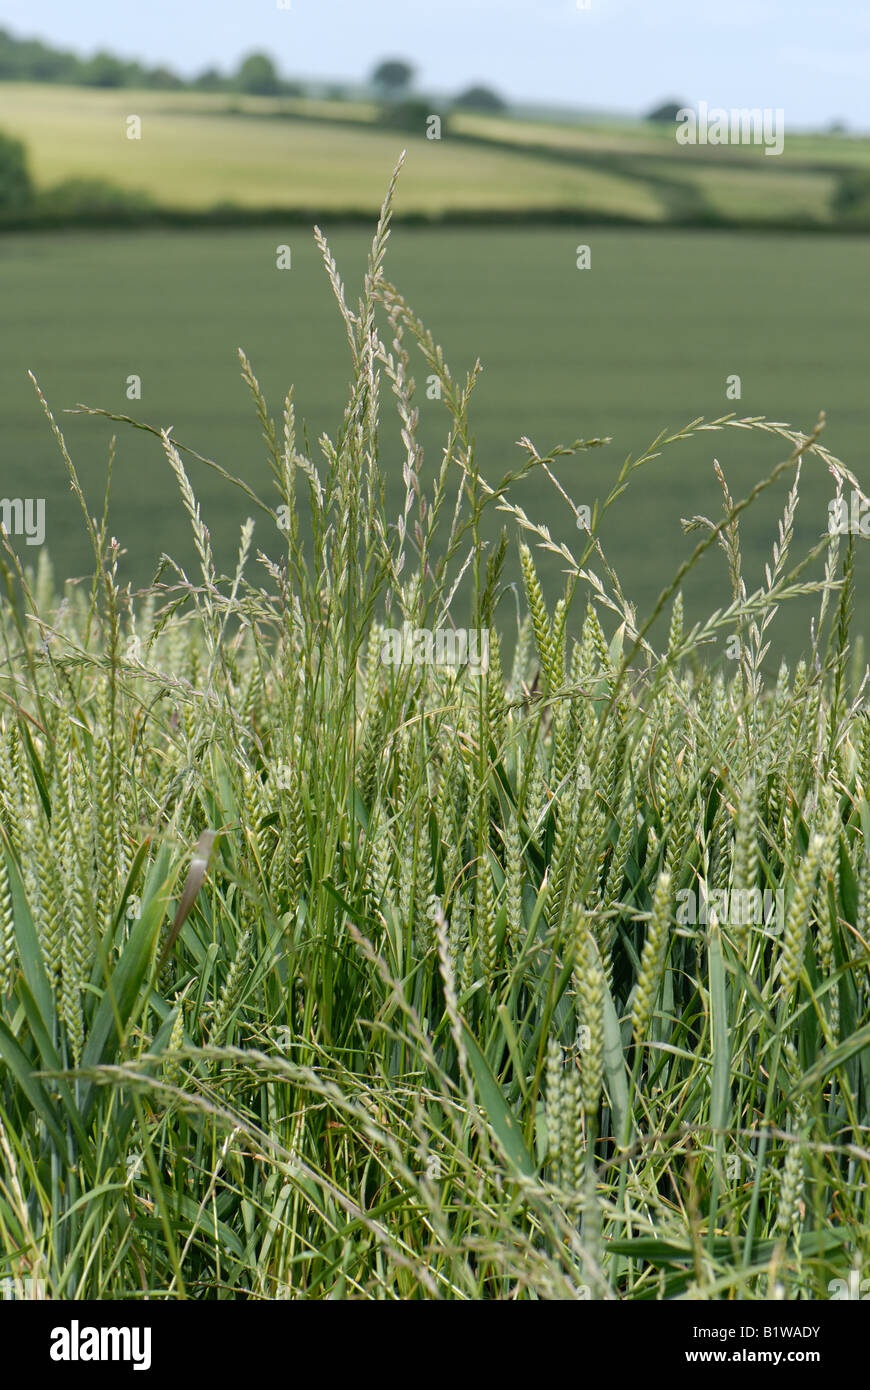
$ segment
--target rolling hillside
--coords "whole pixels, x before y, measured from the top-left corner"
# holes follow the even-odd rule
[[[760,146],[677,146],[669,127],[639,122],[570,126],[446,112],[442,139],[427,139],[420,112],[409,114],[407,128],[385,128],[375,107],[361,103],[259,98],[197,93],[91,89],[0,82],[0,129],[25,140],[37,191],[71,178],[105,179],[125,190],[145,193],[159,206],[199,215],[230,205],[252,216],[265,209],[374,213],[382,197],[383,173],[404,145],[409,153],[395,208],[399,217],[474,214],[584,215],[645,223],[732,223],[828,226],[841,179],[870,171],[870,141],[842,136],[788,136],[782,157],[768,159]],[[126,120],[133,113],[142,119],[142,139],[128,139]]]

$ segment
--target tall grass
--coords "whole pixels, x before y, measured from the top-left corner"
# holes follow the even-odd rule
[[[276,492],[268,502],[237,480],[258,520],[245,522],[232,572],[220,573],[184,459],[209,465],[163,432],[159,440],[192,526],[198,570],[189,575],[167,558],[147,593],[122,587],[106,509],[94,519],[58,426],[48,414],[95,549],[94,582],[57,592],[44,555],[33,575],[5,542],[0,782],[0,1275],[43,1280],[49,1297],[826,1298],[829,1281],[867,1263],[870,1094],[870,732],[857,653],[852,650],[852,540],[823,533],[808,556],[790,555],[801,469],[827,467],[838,491],[859,484],[818,440],[764,419],[697,420],[627,463],[573,555],[510,499],[514,482],[536,472],[566,507],[559,460],[601,442],[588,439],[543,455],[523,439],[521,464],[495,484],[483,477],[467,418],[476,371],[462,381],[384,272],[391,193],[374,237],[360,304],[351,309],[325,241],[317,235],[347,333],[353,375],[341,429],[312,457],[297,436],[292,393],[274,422],[247,359],[241,365],[259,417]],[[698,431],[765,430],[781,439],[784,460],[739,503],[724,489],[721,520],[686,519],[702,538],[642,622],[605,558],[597,529],[639,468]],[[491,633],[487,669],[383,661],[386,630],[448,628],[457,593],[468,588],[474,628]],[[789,490],[764,584],[749,592],[740,563],[739,517],[755,496],[780,482]],[[767,688],[762,673],[781,603],[810,592],[819,599],[806,659]],[[448,426],[442,459],[427,491],[416,433],[412,353],[438,378]],[[707,549],[725,553],[723,606],[686,632],[681,582]],[[519,543],[525,602],[515,634],[504,617],[506,537],[487,547],[480,526],[487,510],[501,510]],[[399,518],[386,516],[380,454],[384,395],[391,397],[404,454],[405,505]],[[550,612],[536,572],[536,549],[562,557],[565,593]],[[702,660],[713,638],[736,637],[724,667]],[[671,614],[667,644],[657,651],[650,637],[660,613]],[[733,912],[755,889],[765,911]]]

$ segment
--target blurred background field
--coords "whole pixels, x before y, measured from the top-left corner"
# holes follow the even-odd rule
[[[28,139],[37,186],[42,189],[70,176],[107,178],[126,190],[145,192],[160,205],[204,211],[230,202],[246,209],[269,207],[377,211],[391,170],[404,143],[412,153],[399,197],[398,210],[433,213],[455,206],[482,208],[597,206],[603,210],[655,218],[660,213],[654,196],[617,175],[583,167],[543,166],[536,157],[493,148],[426,140],[425,134],[397,133],[374,126],[368,108],[356,106],[338,122],[334,107],[305,119],[304,104],[294,103],[294,116],[280,115],[268,99],[250,99],[236,111],[227,99],[186,94],[132,93],[126,92],[81,92],[74,89],[0,86],[0,127]],[[134,104],[143,121],[144,139],[126,140],[124,121]]]
[[[640,452],[664,429],[676,429],[698,415],[761,414],[808,429],[827,410],[826,445],[860,470],[867,428],[867,304],[856,288],[870,276],[870,247],[864,239],[776,241],[766,236],[589,229],[593,272],[575,269],[575,237],[565,229],[399,229],[390,242],[390,273],[441,342],[455,375],[465,374],[479,354],[484,369],[470,412],[483,470],[494,479],[520,460],[516,440],[527,433],[541,451],[579,437],[614,436],[612,444],[559,470],[572,497],[592,505],[627,454]],[[162,551],[186,557],[189,532],[158,439],[103,420],[61,414],[81,402],[173,429],[174,437],[266,491],[266,472],[256,419],[238,371],[236,348],[246,350],[277,414],[290,383],[314,453],[322,430],[334,436],[340,424],[349,366],[343,329],[312,235],[289,228],[292,270],[276,271],[274,228],[226,231],[9,235],[0,241],[0,273],[7,287],[3,313],[17,328],[0,342],[4,442],[12,476],[38,477],[47,497],[51,552],[60,573],[88,572],[86,541],[60,456],[25,373],[31,368],[56,413],[97,511],[112,429],[118,429],[111,525],[127,549],[126,574],[138,583],[148,579]],[[680,516],[720,513],[711,461],[718,456],[737,498],[782,456],[779,444],[733,431],[678,444],[636,476],[604,532],[605,545],[629,595],[644,612],[694,539],[681,534]],[[191,473],[224,565],[229,569],[248,503],[207,467],[191,462]],[[797,538],[814,540],[826,526],[830,481],[818,467],[805,472]],[[759,578],[785,489],[754,507],[744,521],[744,543]],[[415,360],[421,436],[430,468],[437,466],[447,421],[442,405],[426,398],[425,363]],[[326,230],[353,299],[368,241],[366,231],[328,226]],[[578,542],[571,511],[539,488],[519,500],[571,546]],[[401,448],[385,382],[383,449],[395,515],[402,505]],[[726,572],[720,556],[709,556],[699,606],[728,602]],[[739,367],[744,388],[741,402],[725,400],[725,379]],[[281,545],[261,516],[257,542],[269,552]],[[141,376],[142,400],[126,400],[128,375]],[[559,581],[555,561],[546,567],[553,590]]]
[[[764,415],[806,430],[826,411],[825,445],[865,478],[870,356],[870,140],[838,128],[790,134],[782,158],[768,158],[760,146],[677,146],[668,104],[651,119],[513,108],[485,87],[458,100],[416,94],[412,84],[306,88],[249,65],[254,80],[211,77],[186,85],[167,71],[119,76],[109,58],[83,78],[34,82],[34,59],[12,81],[0,41],[0,132],[23,152],[27,187],[0,200],[0,413],[3,423],[4,495],[45,495],[48,548],[59,574],[85,573],[90,562],[60,456],[25,372],[32,368],[67,436],[94,512],[100,505],[112,425],[63,412],[82,402],[172,429],[176,439],[265,489],[263,452],[249,398],[238,376],[237,348],[247,351],[277,414],[291,382],[316,455],[318,434],[339,430],[348,370],[344,333],[311,232],[315,218],[323,227],[354,297],[374,217],[400,150],[408,151],[397,194],[388,272],[442,344],[455,375],[484,364],[470,414],[484,474],[500,476],[519,456],[515,441],[527,434],[541,450],[582,437],[611,435],[614,443],[562,468],[563,483],[578,503],[600,500],[622,459],[697,416]],[[720,514],[711,461],[718,457],[738,498],[783,455],[775,441],[731,431],[675,446],[636,477],[602,532],[608,556],[643,615],[694,539],[681,533],[680,517]],[[119,426],[110,523],[126,549],[124,577],[146,583],[163,552],[187,557],[187,526],[157,439]],[[229,569],[248,504],[213,472],[193,462],[190,469],[219,553]],[[743,521],[743,544],[756,580],[769,553],[785,488],[765,498]],[[816,468],[805,472],[797,539],[808,544],[826,527],[830,481]],[[417,402],[429,469],[438,465],[446,416],[426,395],[424,363],[417,358]],[[579,539],[566,503],[539,493],[517,499],[571,546]],[[711,554],[694,585],[697,612],[729,600],[724,562]],[[389,424],[382,441],[395,514],[403,496],[399,432]],[[808,614],[797,606],[782,616],[781,643],[792,652],[806,640]],[[269,552],[281,543],[261,516],[257,541]],[[542,565],[552,597],[560,583],[557,562]],[[135,113],[142,121],[142,139],[127,139],[127,119]],[[281,244],[292,247],[292,269],[275,266]],[[591,270],[576,268],[579,245],[590,247]],[[141,400],[126,398],[129,376],[141,378]],[[441,139],[427,139],[430,118],[440,112]],[[740,376],[740,399],[726,397],[726,380]]]
[[[128,192],[144,193],[160,207],[205,212],[232,204],[242,209],[291,208],[376,212],[383,195],[384,173],[404,143],[410,156],[396,203],[397,215],[435,215],[489,210],[582,212],[596,217],[623,217],[650,223],[687,220],[772,223],[791,218],[823,227],[844,219],[835,206],[845,178],[870,172],[870,140],[836,133],[791,137],[781,157],[769,159],[760,145],[677,146],[671,121],[554,122],[451,109],[446,102],[418,98],[385,109],[377,103],[182,91],[139,91],[0,82],[0,129],[26,142],[38,194],[69,178],[107,179]],[[131,113],[142,117],[143,139],[128,140],[125,121]],[[426,138],[426,114],[438,115],[443,124],[440,140]],[[865,223],[870,196],[845,219]]]

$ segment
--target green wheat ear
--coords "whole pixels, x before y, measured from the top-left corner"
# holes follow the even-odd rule
[[[545,688],[550,688],[553,680],[554,662],[554,650],[552,633],[541,586],[539,581],[530,549],[526,544],[520,544],[521,570],[537,648],[542,678]]]
[[[0,844],[0,1002],[2,1002],[11,988],[17,964],[17,951],[12,894],[8,874],[5,851]]]
[[[652,1016],[662,979],[669,941],[669,933],[671,918],[671,875],[663,871],[658,877],[654,893],[651,913],[643,948],[632,1010],[632,1033],[635,1043],[639,1045],[644,1039]]]
[[[179,1080],[181,1070],[178,1058],[172,1054],[178,1054],[184,1044],[184,1017],[183,1002],[179,997],[168,1044],[167,1051],[170,1055],[163,1065],[163,1073],[166,1080],[174,1084]]]
[[[801,863],[796,881],[794,894],[787,913],[779,964],[780,991],[783,1002],[787,1003],[794,993],[802,967],[810,915],[813,903],[817,873],[824,850],[824,839],[816,832],[811,838],[807,853]]]
[[[213,1045],[220,1043],[229,1024],[233,1013],[241,998],[249,959],[252,936],[250,928],[245,928],[240,936],[236,950],[215,1007],[210,1030],[210,1040]]]
[[[563,1076],[563,1056],[561,1047],[555,1039],[550,1037],[547,1045],[546,1068],[546,1096],[545,1111],[548,1142],[548,1153],[552,1168],[554,1182],[559,1186],[562,1181],[562,1159],[566,1146],[566,1141],[563,1135],[563,1122],[565,1111]]]
[[[79,963],[76,959],[70,936],[66,936],[63,941],[61,951],[61,1013],[72,1053],[72,1059],[75,1066],[80,1065],[84,1044],[84,1024],[81,1001],[81,991],[83,980]]]
[[[507,913],[506,922],[507,937],[512,949],[516,951],[524,938],[523,899],[524,868],[520,830],[516,812],[511,810],[508,820],[505,836],[505,873]]]
[[[588,914],[581,912],[578,916],[575,935],[575,956],[574,979],[578,1002],[578,1024],[589,1031],[582,1036],[584,1044],[579,1056],[583,1110],[590,1119],[597,1114],[602,1092],[604,1075],[604,1017],[606,978]]]
[[[776,1228],[784,1237],[799,1229],[802,1219],[802,1200],[805,1177],[805,1146],[803,1133],[808,1120],[808,1106],[805,1097],[799,1097],[795,1104],[793,1122],[789,1130],[791,1141],[788,1145],[780,1178],[776,1222]]]
[[[757,817],[757,797],[755,779],[747,776],[741,787],[735,819],[735,827],[731,882],[732,901],[735,890],[742,895],[749,894],[757,887],[758,866]],[[731,932],[737,952],[743,956],[750,928],[750,912],[740,913],[740,922],[732,921]]]
[[[484,840],[477,864],[476,877],[476,905],[475,916],[478,950],[486,984],[490,987],[494,980],[498,962],[496,930],[496,913],[494,887],[487,840]]]

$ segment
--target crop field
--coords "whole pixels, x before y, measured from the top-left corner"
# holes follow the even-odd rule
[[[377,127],[375,108],[367,104],[226,96],[183,92],[132,92],[0,82],[0,129],[26,140],[38,189],[69,178],[103,178],[127,190],[143,191],[161,205],[200,212],[229,202],[242,209],[279,208],[378,210],[384,168],[391,166],[403,144],[408,152],[402,185],[397,194],[397,214],[556,209],[630,218],[646,224],[704,214],[758,221],[829,223],[837,179],[845,168],[868,169],[870,140],[789,133],[782,156],[768,159],[760,146],[677,147],[672,129],[642,122],[572,126],[463,114],[451,115],[442,140],[428,140],[419,124],[399,133]],[[127,140],[126,118],[132,113],[142,117],[142,139]]]
[[[106,177],[124,188],[147,192],[161,204],[199,210],[230,201],[243,207],[302,207],[377,210],[384,176],[404,144],[408,147],[407,175],[401,195],[401,211],[435,212],[452,205],[477,208],[596,207],[653,221],[662,214],[659,202],[646,186],[594,168],[542,164],[534,155],[426,140],[424,133],[397,133],[373,128],[370,119],[345,120],[276,118],[266,100],[246,104],[243,114],[225,110],[229,102],[174,93],[171,98],[138,92],[78,92],[68,89],[0,83],[0,128],[27,140],[37,183],[41,188],[68,177]],[[143,117],[142,140],[127,140],[125,118],[132,112]]]
[[[825,445],[862,472],[870,421],[866,383],[870,360],[870,308],[856,289],[870,276],[870,244],[859,238],[781,240],[762,235],[582,229],[394,229],[389,273],[433,327],[455,372],[465,373],[479,356],[483,369],[471,401],[470,420],[482,465],[505,471],[520,457],[516,441],[527,434],[541,450],[582,437],[611,436],[614,442],[564,469],[566,482],[591,507],[626,456],[643,452],[663,429],[675,429],[697,416],[764,415],[806,429],[826,410]],[[172,430],[175,438],[258,487],[265,477],[264,448],[238,376],[237,348],[247,351],[272,402],[279,402],[290,383],[315,456],[320,433],[336,434],[346,397],[347,346],[313,237],[302,228],[231,231],[9,235],[0,240],[0,404],[7,475],[38,477],[47,502],[47,546],[60,574],[82,573],[89,561],[61,462],[26,372],[32,370],[61,421],[93,510],[101,503],[112,425],[63,412],[80,402]],[[629,594],[643,607],[669,576],[673,558],[692,549],[679,520],[718,506],[712,460],[718,455],[738,498],[777,457],[776,441],[762,435],[723,439],[701,434],[679,445],[637,474],[630,504],[601,534]],[[114,466],[111,524],[127,552],[120,572],[140,584],[150,577],[162,551],[185,555],[189,545],[158,439],[121,427]],[[212,469],[190,463],[218,556],[229,566],[245,503]],[[438,467],[448,423],[444,404],[427,398],[427,370],[419,354],[412,356],[427,477]],[[753,574],[765,563],[780,498],[762,498],[743,521],[743,545]],[[809,544],[826,525],[830,486],[823,473],[805,479],[796,534]],[[330,239],[353,298],[358,293],[367,234],[337,227]],[[388,504],[397,514],[404,494],[398,430],[386,428],[382,441]],[[685,594],[689,612],[723,586],[724,568],[710,555]],[[571,511],[554,496],[546,518],[555,538],[573,545],[578,532]],[[807,639],[806,615],[796,603],[781,614],[782,639],[791,651]],[[561,585],[559,561],[544,556],[541,570],[548,595]],[[276,245],[291,245],[291,270],[276,269]],[[591,245],[591,270],[576,269],[576,245]],[[741,400],[726,399],[726,378],[741,376]],[[126,399],[129,376],[141,378],[141,399]],[[273,523],[255,512],[260,531]]]
[[[389,234],[389,196],[367,257],[347,232],[322,248],[336,304],[300,242],[290,272],[276,272],[272,234],[6,239],[3,386],[20,480],[58,476],[39,561],[25,573],[2,545],[0,701],[0,1270],[59,1299],[819,1300],[846,1296],[870,1260],[870,711],[854,656],[867,602],[859,533],[827,530],[828,495],[870,508],[860,475],[834,455],[867,435],[857,413],[866,329],[854,289],[867,249],[845,241],[808,277],[809,247],[748,238],[595,235],[592,271],[574,269],[574,238],[560,234]],[[126,414],[122,383],[135,372],[144,386],[130,413],[164,428],[148,436],[121,424],[108,516],[97,487],[108,422],[61,414],[79,396]],[[19,384],[27,352],[62,426],[39,445]],[[89,580],[61,592],[45,552],[63,539],[66,576],[76,528],[90,549]],[[119,546],[174,552],[144,593],[128,587]],[[805,658],[781,663],[784,611],[810,604]],[[721,419],[724,375],[743,372],[741,415],[761,418]],[[417,427],[436,438],[429,405],[440,407],[443,453],[423,461]],[[238,476],[232,485],[188,452],[189,439]],[[234,364],[253,420],[246,433],[235,403]],[[485,362],[476,406],[467,375],[477,350]],[[463,575],[468,589],[466,627],[453,604]],[[635,454],[664,428],[660,459]],[[624,442],[608,457],[597,438],[615,429]],[[706,514],[678,541],[677,515]]]
[[[670,124],[639,119],[590,116],[572,123],[557,123],[543,119],[534,120],[502,114],[483,114],[463,111],[455,116],[456,131],[479,134],[496,140],[596,152],[629,153],[665,156],[675,151],[674,131]],[[782,154],[775,159],[766,155],[761,146],[724,144],[717,147],[681,147],[678,159],[702,163],[714,158],[722,164],[752,162],[772,176],[781,165],[809,163],[858,164],[870,161],[870,140],[865,136],[838,132],[826,133],[796,130],[789,125]]]

